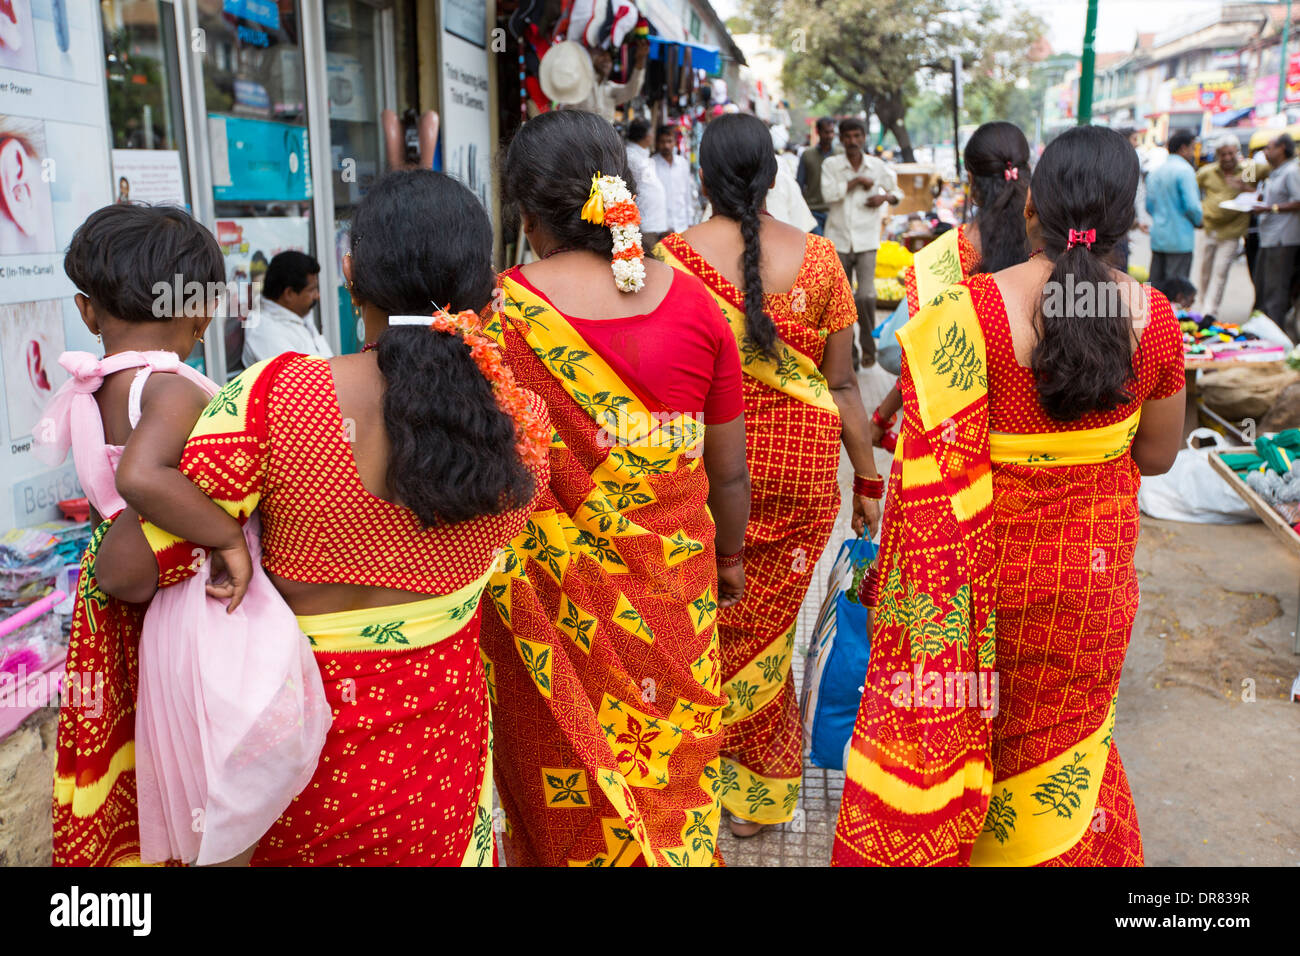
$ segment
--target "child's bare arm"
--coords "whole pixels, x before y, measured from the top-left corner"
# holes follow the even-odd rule
[[[119,494],[144,518],[168,532],[193,543],[222,553],[237,593],[229,608],[235,610],[252,573],[241,526],[177,469],[188,437],[209,399],[202,391],[179,375],[152,374],[142,392],[140,421],[127,441],[115,476]]]

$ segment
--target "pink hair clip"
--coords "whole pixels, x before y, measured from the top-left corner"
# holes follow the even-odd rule
[[[1004,179],[1007,181],[1018,180],[1018,167],[1008,164],[1007,168],[1004,171]]]
[[[1075,245],[1082,244],[1091,250],[1091,246],[1096,240],[1096,229],[1080,230],[1069,229],[1067,249],[1073,248]]]

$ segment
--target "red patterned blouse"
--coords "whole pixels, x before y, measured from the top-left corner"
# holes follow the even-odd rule
[[[485,572],[501,548],[525,527],[532,505],[443,527],[425,529],[411,510],[372,495],[363,485],[347,437],[330,367],[325,359],[288,353],[229,382],[204,415],[220,412],[223,395],[229,399],[228,411],[205,429],[202,418],[184,451],[180,469],[218,503],[241,519],[259,507],[262,523],[263,567],[282,578],[311,583],[339,583],[399,589],[424,594],[447,594],[466,586]],[[159,552],[160,585],[166,586],[188,575],[191,549],[183,542]],[[535,474],[539,492],[547,488],[548,476],[545,464]]]
[[[977,274],[966,281],[986,339],[989,372],[990,430],[1010,434],[1033,434],[1096,428],[1125,420],[1146,400],[1170,397],[1184,387],[1184,363],[1181,330],[1168,301],[1159,291],[1147,287],[1148,321],[1133,356],[1134,380],[1128,389],[1134,400],[1105,413],[1089,413],[1074,421],[1061,422],[1049,417],[1040,405],[1032,369],[1020,365],[1016,357],[1005,302],[993,276],[989,274]]]

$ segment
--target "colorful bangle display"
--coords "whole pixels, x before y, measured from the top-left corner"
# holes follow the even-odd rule
[[[882,417],[878,408],[872,412],[872,422],[886,431],[892,428],[896,420],[896,415],[891,416],[887,420]]]
[[[853,491],[854,496],[860,496],[878,500],[884,496],[884,477],[867,478],[854,474]]]
[[[744,548],[742,544],[741,549],[733,554],[729,554],[725,555],[719,552],[717,555],[716,565],[721,568],[728,568],[737,566],[741,564],[743,560]]]

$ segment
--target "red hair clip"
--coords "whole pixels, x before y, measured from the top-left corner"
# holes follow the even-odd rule
[[[1068,236],[1067,249],[1073,248],[1075,245],[1082,244],[1090,249],[1092,244],[1096,241],[1096,229],[1082,230],[1078,230],[1070,229]]]

